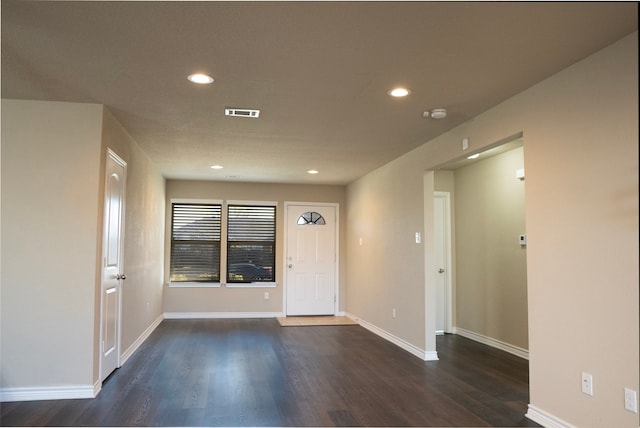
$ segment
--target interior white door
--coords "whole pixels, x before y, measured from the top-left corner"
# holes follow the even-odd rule
[[[336,298],[336,206],[287,205],[286,288],[286,315],[334,315]]]
[[[123,259],[123,229],[126,175],[126,163],[112,151],[108,150],[107,154],[105,188],[105,200],[103,222],[102,276],[101,285],[101,345],[100,372],[102,381],[119,366],[120,346],[120,313],[122,281],[127,278],[122,271]]]
[[[450,268],[450,199],[449,192],[434,192],[434,234],[436,267],[437,271],[436,276],[436,334],[443,334],[451,331],[450,320],[451,305],[450,286],[451,277]]]

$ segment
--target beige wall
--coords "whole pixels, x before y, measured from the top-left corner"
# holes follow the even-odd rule
[[[407,156],[392,162],[347,186],[347,216],[346,220],[348,261],[347,272],[347,312],[383,330],[412,344],[425,351],[425,334],[424,263],[423,244],[415,244],[415,232],[423,232],[424,218],[423,203],[433,203],[423,197],[423,171],[420,158]],[[393,308],[397,316],[393,318]],[[435,328],[435,315],[432,322]],[[426,230],[424,236],[429,236]]]
[[[638,427],[638,415],[624,410],[623,387],[639,390],[638,243],[638,32],[540,83],[479,116],[361,178],[347,187],[347,311],[363,318],[409,342],[429,350],[435,349],[433,316],[430,312],[434,294],[434,279],[428,275],[425,288],[423,274],[433,268],[432,203],[423,194],[434,190],[434,173],[425,172],[466,155],[461,149],[462,138],[469,138],[470,153],[522,132],[526,143],[526,211],[531,415],[547,415],[578,426]],[[583,370],[594,375],[594,397],[581,394],[580,374]],[[414,244],[413,233],[424,228],[423,246]],[[389,316],[393,305],[403,308],[399,319]],[[365,246],[358,246],[358,236],[365,236]]]
[[[94,346],[95,296],[97,283],[96,264],[101,212],[98,192],[100,177],[102,105],[80,104],[2,100],[2,258],[1,351],[0,388],[52,387],[73,385],[86,387],[94,384]]]
[[[579,426],[638,427],[638,416],[623,409],[623,387],[639,390],[638,243],[638,32],[544,83],[544,88],[550,95],[546,103],[537,91],[532,91],[522,98],[524,105],[538,105],[537,113],[525,134],[525,146],[528,252],[531,372],[531,403]],[[581,394],[579,384],[581,371],[592,373],[594,380],[594,398]],[[602,110],[593,106],[611,106]]]
[[[435,171],[434,176],[434,191],[449,192],[453,200],[455,194],[455,180],[454,171],[450,170],[445,170],[441,170]],[[455,203],[452,200],[452,205]]]
[[[524,167],[523,148],[518,148],[471,164],[455,170],[455,205],[457,209],[455,214],[456,246],[456,327],[460,328],[525,349],[528,348],[526,259],[526,249],[518,244],[518,236],[525,233],[525,182],[515,178],[515,171]]]
[[[104,187],[104,167],[107,146],[113,149],[128,162],[127,198],[125,224],[124,268],[128,277],[123,287],[122,353],[162,314],[162,290],[164,239],[164,180],[146,156],[107,110],[100,105],[30,101],[2,100],[2,263],[1,350],[0,387],[4,392],[24,388],[42,391],[48,388],[72,387],[90,391],[99,380],[100,268]]]
[[[123,270],[128,278],[123,282],[122,297],[121,353],[125,353],[155,320],[163,314],[162,300],[164,267],[165,181],[155,166],[108,110],[104,111],[102,142],[103,169],[107,148],[111,148],[127,162],[127,175],[124,242],[124,263]]]
[[[164,287],[164,311],[168,313],[212,312],[237,313],[281,313],[283,309],[282,281],[284,218],[284,202],[313,202],[336,203],[340,206],[339,218],[344,219],[344,209],[345,188],[341,186],[325,186],[226,182],[177,180],[167,180],[166,200],[165,282],[168,282],[170,238],[171,199],[203,199],[216,200],[273,201],[278,203],[276,225],[276,288],[204,288]],[[340,310],[344,310],[344,271],[346,252],[344,248],[344,228],[340,225],[339,247],[340,257],[340,270],[339,274],[340,294],[339,298]],[[270,292],[269,300],[264,299],[264,292]]]

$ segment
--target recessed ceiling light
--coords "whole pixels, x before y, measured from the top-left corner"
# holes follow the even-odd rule
[[[213,82],[214,80],[211,76],[204,74],[199,73],[195,73],[188,76],[188,80],[194,83],[201,84],[209,84]]]
[[[402,87],[396,87],[398,88],[394,88],[388,92],[388,96],[389,95],[393,97],[404,97],[410,94],[410,90],[406,88]]]
[[[214,165],[210,166],[211,169],[220,170],[218,169],[223,169],[224,167],[220,165]]]
[[[481,155],[478,153],[471,155],[466,158],[468,159],[476,159]]]
[[[319,172],[320,171],[316,170],[310,169],[312,170],[308,170],[307,173],[310,174],[318,174]]]

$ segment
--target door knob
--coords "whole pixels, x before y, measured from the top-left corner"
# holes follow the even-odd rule
[[[116,277],[117,280],[126,280],[126,274],[117,274]]]
[[[446,271],[442,268],[441,267],[438,271],[438,273],[443,273]]]
[[[294,266],[292,264],[288,264],[288,268],[292,269],[291,268]]]

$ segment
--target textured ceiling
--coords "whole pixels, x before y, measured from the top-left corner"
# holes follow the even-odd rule
[[[105,103],[167,178],[336,184],[346,184],[638,29],[637,3],[379,2],[24,2],[2,0],[2,96],[6,98]],[[260,119],[224,117],[224,107],[261,108]],[[209,72],[216,80],[211,86],[199,86],[185,80],[194,71]],[[405,99],[392,99],[386,92],[397,84],[409,87],[413,93]],[[438,121],[422,118],[423,111],[441,107],[448,109],[448,117]],[[226,168],[214,172],[209,165],[221,164]],[[317,169],[321,173],[311,177],[305,170]]]

